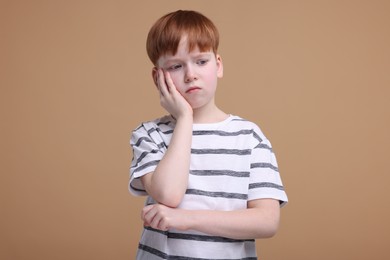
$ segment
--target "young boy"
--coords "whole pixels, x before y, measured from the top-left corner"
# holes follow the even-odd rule
[[[210,20],[198,12],[180,10],[168,14],[159,19],[150,30],[147,40],[147,52],[154,66],[152,76],[160,96],[160,102],[169,115],[142,124],[133,131],[130,143],[133,149],[133,156],[129,186],[131,193],[135,195],[147,195],[146,205],[141,213],[144,224],[144,231],[138,248],[137,259],[256,259],[255,239],[273,237],[278,227],[280,206],[286,203],[287,199],[279,174],[275,157],[270,144],[257,125],[237,116],[227,114],[217,107],[214,99],[217,86],[217,79],[223,77],[223,62],[217,52],[219,41],[218,31]]]

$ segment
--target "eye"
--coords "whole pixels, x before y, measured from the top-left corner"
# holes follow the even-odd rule
[[[169,72],[170,71],[172,71],[180,69],[182,66],[179,64],[175,64],[168,67]]]
[[[200,59],[202,60],[198,60],[197,63],[199,65],[206,65],[207,64],[209,60],[205,59]]]

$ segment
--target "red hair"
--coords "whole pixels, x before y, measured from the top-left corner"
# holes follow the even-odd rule
[[[151,28],[148,35],[146,45],[148,55],[153,64],[155,65],[160,57],[168,53],[174,55],[176,54],[178,46],[182,37],[187,35],[188,47],[190,52],[197,46],[201,51],[207,51],[212,50],[216,55],[219,43],[219,34],[216,27],[212,21],[200,13],[195,11],[189,11],[177,10],[179,11],[169,13],[165,15],[155,22],[155,23]]]

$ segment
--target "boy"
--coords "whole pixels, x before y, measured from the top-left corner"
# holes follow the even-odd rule
[[[148,195],[145,206],[141,213],[144,224],[144,231],[138,248],[137,259],[256,259],[255,239],[272,237],[277,230],[281,205],[285,204],[287,200],[278,171],[276,160],[269,141],[255,124],[236,116],[227,114],[217,107],[214,99],[218,78],[223,77],[223,67],[222,60],[218,53],[219,35],[215,26],[208,18],[197,12],[180,10],[163,16],[152,26],[147,39],[147,52],[154,66],[152,76],[160,96],[160,103],[169,115],[142,124],[134,130],[130,142],[133,149],[133,157],[129,190],[135,195]]]

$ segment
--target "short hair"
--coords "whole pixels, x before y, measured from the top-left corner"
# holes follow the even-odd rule
[[[187,36],[188,46],[190,52],[195,48],[198,47],[202,52],[212,50],[216,55],[219,43],[219,33],[213,22],[202,14],[195,11],[180,10],[166,14],[158,20],[155,23],[151,28],[148,34],[146,45],[147,53],[154,66],[160,57],[168,53],[174,55],[176,54],[180,41],[183,36]]]

